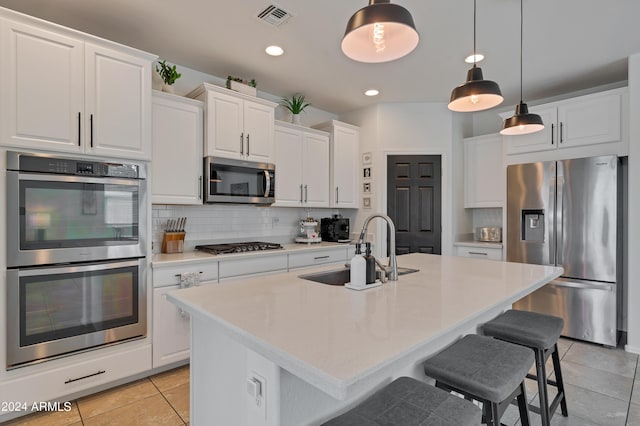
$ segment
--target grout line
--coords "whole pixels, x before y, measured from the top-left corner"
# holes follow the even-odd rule
[[[153,386],[157,389],[159,393],[163,398],[169,405],[174,412],[178,417],[183,424],[183,425],[187,425],[185,421],[180,414],[173,405],[167,398],[164,394],[158,387],[151,379],[151,377],[147,378],[149,379]],[[174,388],[169,388],[172,389]]]
[[[629,421],[629,416],[631,405],[631,400],[633,396],[633,390],[635,386],[634,386],[637,375],[638,363],[638,357],[636,357],[636,368],[635,368],[633,380],[631,393],[629,399],[627,406],[627,411],[625,421],[625,425],[627,425]]]

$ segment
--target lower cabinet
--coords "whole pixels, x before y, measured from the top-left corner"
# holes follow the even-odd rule
[[[190,319],[188,314],[166,299],[166,293],[181,288],[178,286],[171,286],[154,289],[153,300],[153,356],[152,358],[153,368],[180,361],[189,358],[190,348]]]
[[[456,256],[467,257],[484,259],[495,260],[502,260],[502,247],[481,247],[473,245],[466,246],[462,245],[458,245],[456,248]]]
[[[291,254],[289,256],[289,269],[313,266],[326,264],[337,263],[344,264],[347,260],[347,247],[340,249],[332,249],[317,250],[306,252]]]
[[[250,257],[242,259],[221,260],[219,268],[219,279],[222,280],[229,278],[276,272],[283,272],[287,270],[287,253],[275,255],[268,255],[257,257]]]

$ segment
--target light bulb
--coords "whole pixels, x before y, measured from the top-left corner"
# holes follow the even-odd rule
[[[380,52],[384,51],[385,47],[385,40],[384,25],[380,23],[375,23],[373,30],[373,42],[376,48],[376,52]]]
[[[525,126],[523,125],[519,125],[518,127],[520,131],[523,131],[525,128]]]
[[[471,95],[470,100],[471,103],[475,105],[476,104],[479,102],[480,102],[480,97],[477,95]]]

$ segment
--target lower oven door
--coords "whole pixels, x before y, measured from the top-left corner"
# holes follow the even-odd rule
[[[7,269],[7,367],[11,368],[116,342],[146,335],[146,258],[138,258],[121,261],[97,262],[69,265]]]

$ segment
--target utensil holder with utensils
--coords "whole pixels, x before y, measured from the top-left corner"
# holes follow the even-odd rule
[[[164,232],[161,250],[161,252],[169,254],[174,253],[182,253],[184,250],[184,241],[186,233],[184,229],[185,228],[187,217],[182,218],[172,219],[168,220],[166,229]]]

